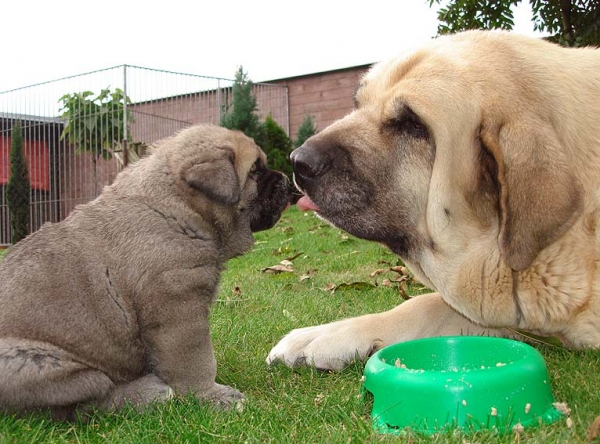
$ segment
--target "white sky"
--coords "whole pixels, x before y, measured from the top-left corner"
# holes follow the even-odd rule
[[[376,62],[392,56],[435,35],[437,27],[436,7],[430,9],[427,0],[104,0],[4,0],[0,9],[1,19],[2,62],[0,66],[0,92],[11,89],[123,64],[208,76],[232,78],[240,64],[254,82],[259,82]],[[516,9],[516,32],[533,35],[529,2]]]

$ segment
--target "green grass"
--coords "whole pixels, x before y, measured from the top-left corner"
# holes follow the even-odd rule
[[[526,431],[517,437],[511,433],[504,435],[488,432],[469,435],[450,433],[428,437],[410,435],[401,438],[373,433],[369,416],[369,401],[361,397],[362,364],[356,363],[339,373],[325,373],[306,368],[294,371],[280,365],[267,368],[264,360],[271,347],[291,329],[335,320],[340,318],[389,309],[403,301],[397,289],[379,285],[375,287],[366,285],[396,277],[392,272],[370,277],[374,270],[397,264],[397,258],[386,249],[376,244],[358,240],[324,224],[309,213],[301,213],[291,207],[274,229],[258,234],[255,249],[243,257],[230,261],[222,279],[220,294],[212,312],[212,331],[218,363],[218,380],[242,390],[247,398],[243,413],[216,411],[190,397],[171,401],[143,414],[128,410],[115,414],[96,415],[88,425],[52,423],[35,414],[22,420],[0,415],[0,443],[76,442],[87,443],[184,443],[188,442],[359,443],[399,442],[472,443],[586,443],[586,429],[600,413],[600,356],[596,351],[574,352],[542,346],[537,347],[547,360],[556,401],[567,402],[572,411],[573,427],[567,428],[565,420]],[[294,273],[269,274],[261,270],[292,257]],[[342,291],[325,290],[328,286],[354,282],[361,283]],[[414,286],[409,289],[412,294],[424,290]]]

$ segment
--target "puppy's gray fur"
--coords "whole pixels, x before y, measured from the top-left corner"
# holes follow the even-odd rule
[[[248,250],[253,244],[252,231],[273,226],[289,200],[287,179],[282,174],[266,169],[266,156],[252,140],[240,133],[213,126],[196,126],[155,145],[152,154],[124,170],[96,200],[80,206],[61,223],[49,224],[11,248],[0,267],[0,410],[17,413],[35,409],[47,409],[55,418],[72,417],[78,405],[92,405],[103,409],[118,408],[128,401],[142,406],[154,400],[164,400],[174,394],[194,393],[199,397],[227,407],[243,397],[236,389],[215,383],[216,367],[208,325],[209,304],[213,301],[224,261]]]

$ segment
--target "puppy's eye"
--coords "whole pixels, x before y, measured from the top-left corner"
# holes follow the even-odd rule
[[[258,160],[253,164],[253,165],[249,173],[249,177],[253,179],[256,179],[260,176],[261,170],[265,168],[262,166]]]

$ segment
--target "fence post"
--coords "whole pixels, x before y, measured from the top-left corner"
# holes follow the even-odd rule
[[[220,125],[222,116],[221,114],[222,110],[221,101],[221,94],[220,79],[217,79],[217,105],[218,109],[217,110],[217,114],[218,118],[217,125]]]
[[[127,144],[128,138],[128,130],[127,107],[127,99],[128,95],[127,88],[127,66],[125,63],[123,66],[123,92],[124,96],[123,117],[123,138],[122,143],[123,161],[123,165],[125,168],[128,164],[128,148]]]

